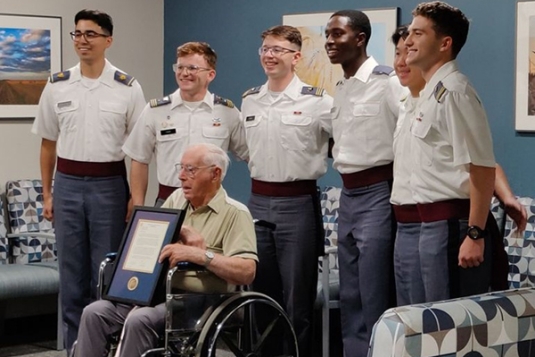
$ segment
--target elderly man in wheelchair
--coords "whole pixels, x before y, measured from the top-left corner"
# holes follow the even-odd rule
[[[122,331],[120,346],[116,355],[130,357],[151,355],[154,351],[166,356],[297,356],[295,335],[288,318],[277,303],[265,295],[252,292],[236,292],[236,286],[251,284],[255,275],[257,261],[255,232],[252,218],[246,206],[228,197],[221,184],[229,164],[229,158],[223,150],[213,144],[198,144],[189,147],[178,164],[182,188],[175,191],[164,203],[163,208],[178,208],[186,210],[179,243],[166,245],[162,250],[159,261],[168,260],[172,268],[180,262],[188,262],[203,267],[205,271],[193,270],[171,278],[168,273],[166,301],[153,307],[139,307],[103,300],[96,301],[85,308],[82,317],[74,357],[108,356],[111,337]],[[273,321],[265,326],[259,326],[255,322],[255,309],[267,309],[272,312]],[[281,328],[290,342],[281,343],[279,339]],[[166,347],[158,348],[163,335]],[[179,312],[167,310],[173,306],[179,306]],[[171,288],[179,290],[180,294],[171,293]],[[192,314],[199,314],[189,323]]]

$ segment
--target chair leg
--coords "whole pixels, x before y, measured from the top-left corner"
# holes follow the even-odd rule
[[[63,332],[63,326],[62,315],[61,302],[59,292],[58,294],[57,315],[57,344],[56,349],[59,351],[64,349]]]
[[[322,357],[329,357],[330,341],[330,329],[329,331],[330,325],[330,303],[329,268],[329,257],[325,255],[322,263],[323,267],[322,272],[322,292],[323,296],[322,315]]]

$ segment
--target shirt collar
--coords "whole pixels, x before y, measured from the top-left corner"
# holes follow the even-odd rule
[[[373,72],[374,68],[378,66],[378,62],[372,57],[374,56],[370,56],[359,68],[355,74],[355,75],[351,77],[356,79],[362,82],[366,83]]]
[[[436,85],[452,73],[458,71],[458,66],[456,60],[453,60],[446,63],[439,68],[433,75],[430,80],[425,86],[421,93],[420,97],[424,98],[428,98],[433,95]]]
[[[193,212],[201,213],[207,210],[211,210],[217,214],[222,210],[226,201],[227,194],[223,187],[220,187],[218,191],[214,197],[210,200],[206,206],[203,206],[198,208]]]
[[[286,96],[293,100],[296,100],[300,92],[301,88],[304,84],[300,80],[297,75],[294,74],[291,82],[287,86],[281,93],[281,95]],[[267,81],[261,88],[258,95],[259,99],[269,94],[268,85]]]
[[[113,85],[114,79],[114,71],[116,70],[106,58],[105,61],[105,65],[101,74],[97,80],[102,83],[110,87]],[[70,79],[69,79],[71,83],[79,81],[83,78],[82,77],[80,66],[80,62],[74,67],[72,68],[71,73]]]
[[[182,98],[180,94],[180,89],[178,89],[170,95],[171,99],[171,109],[173,109],[176,107],[184,104],[184,100]],[[205,95],[202,101],[202,104],[205,104],[210,107],[212,111],[214,106],[214,101],[213,94],[211,93],[207,90]]]

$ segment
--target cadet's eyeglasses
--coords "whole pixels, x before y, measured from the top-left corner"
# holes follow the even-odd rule
[[[179,163],[175,165],[178,172],[180,173],[181,170],[184,170],[187,177],[192,178],[194,178],[197,172],[202,169],[214,167],[216,165],[200,166],[198,167],[190,165],[186,165]]]
[[[87,41],[91,41],[94,40],[99,37],[103,37],[105,38],[110,36],[105,34],[104,34],[93,31],[88,31],[84,32],[78,31],[73,31],[69,33],[73,41],[80,41],[82,37]]]
[[[185,71],[186,71],[186,73],[196,74],[200,71],[207,71],[211,70],[210,68],[206,68],[197,66],[195,65],[191,65],[187,66],[179,65],[175,63],[172,67],[174,72],[177,73],[181,73]]]
[[[271,52],[273,56],[281,56],[286,53],[294,53],[298,51],[278,46],[271,46],[273,47],[267,46],[263,46],[258,49],[258,52],[260,56],[265,55],[268,53],[266,52]]]

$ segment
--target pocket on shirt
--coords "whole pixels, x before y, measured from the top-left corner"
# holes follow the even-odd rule
[[[202,129],[203,138],[205,142],[214,144],[226,150],[227,150],[225,143],[228,139],[230,135],[228,128],[221,126],[204,126]]]
[[[79,115],[78,111],[79,107],[79,102],[76,100],[72,100],[68,101],[63,101],[55,103],[54,108],[59,121],[60,131],[72,131],[76,129],[77,119]]]
[[[380,111],[380,102],[377,102],[373,103],[357,103],[353,104],[353,108],[352,112],[354,117],[368,119],[369,117],[373,117],[379,115]]]
[[[120,133],[126,132],[127,120],[126,122],[127,107],[124,103],[116,102],[108,102],[101,101],[99,104],[99,116],[100,122],[102,129],[107,130],[116,130]]]
[[[312,115],[303,113],[301,114],[283,114],[281,117],[281,122],[282,124],[280,133],[281,137],[281,143],[284,149],[295,151],[300,151],[307,150],[311,145],[314,138],[313,127],[313,122]]]
[[[428,135],[430,131],[432,125],[430,121],[424,121],[416,119],[411,124],[411,128],[410,130],[412,135],[417,138],[416,140],[416,144],[419,148],[419,153],[416,158],[419,162],[420,165],[431,166],[433,162],[433,148],[429,145],[425,139]]]

